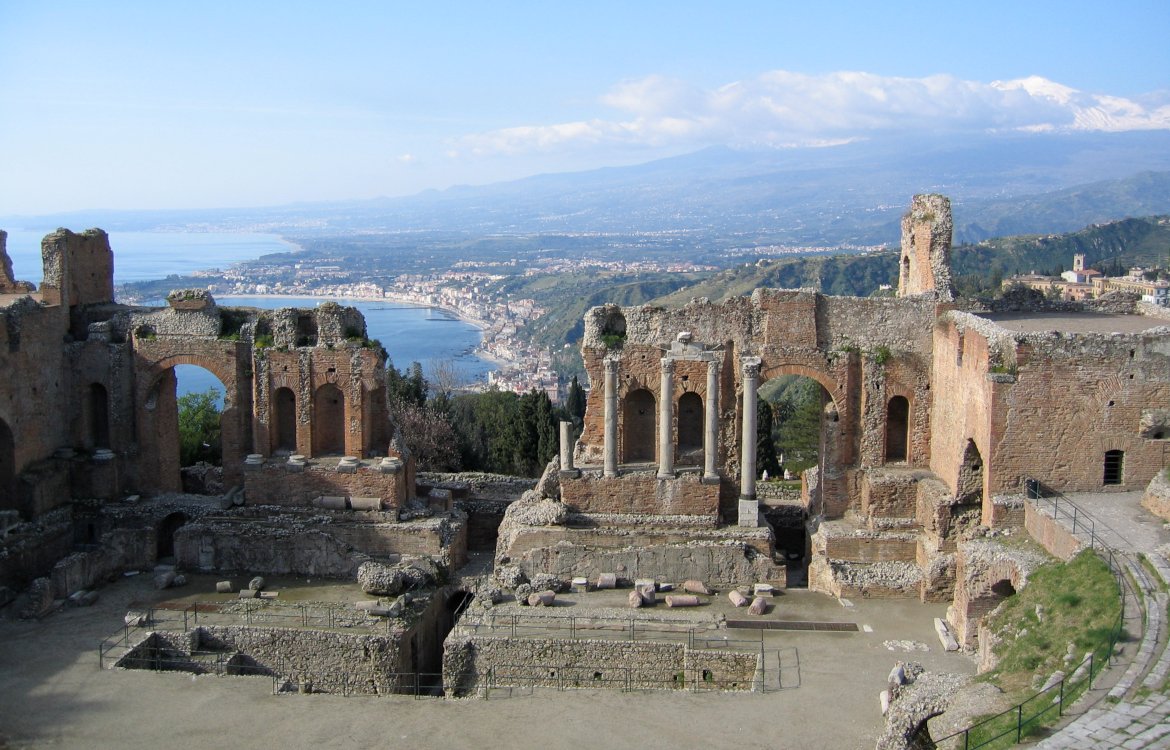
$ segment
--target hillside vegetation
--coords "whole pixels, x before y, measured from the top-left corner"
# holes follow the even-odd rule
[[[1073,254],[1085,253],[1087,264],[1111,275],[1121,273],[1132,265],[1170,265],[1170,216],[1156,216],[1143,218],[1129,218],[1088,227],[1077,232],[1059,235],[1005,237],[952,248],[952,268],[960,293],[973,293],[997,288],[1002,279],[1015,274],[1033,272],[1056,274],[1071,267]],[[758,287],[787,288],[814,288],[826,294],[850,296],[871,296],[884,284],[897,287],[898,253],[892,250],[881,253],[803,257],[761,262],[726,270],[653,300],[653,305],[678,306],[695,297],[706,297],[717,301],[748,294]]]

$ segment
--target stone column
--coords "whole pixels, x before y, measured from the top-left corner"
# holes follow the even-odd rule
[[[707,391],[705,407],[704,440],[704,464],[703,481],[707,483],[718,483],[719,477],[716,468],[716,459],[719,428],[718,420],[719,410],[718,398],[719,386],[719,360],[712,359],[707,362]]]
[[[738,526],[758,526],[758,503],[755,490],[756,475],[757,425],[757,391],[759,383],[760,359],[746,356],[742,361],[743,382],[742,401],[741,472],[741,491],[739,501]]]
[[[617,386],[618,360],[606,359],[604,363],[604,477],[617,477]]]
[[[571,437],[572,423],[567,421],[560,421],[559,425],[560,429],[560,473],[563,475],[578,475],[573,464],[573,447]]]
[[[667,479],[674,478],[673,402],[673,390],[674,360],[664,357],[661,361],[661,382],[658,420],[659,466],[658,479]]]

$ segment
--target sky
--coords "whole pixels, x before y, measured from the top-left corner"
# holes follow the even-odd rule
[[[93,2],[0,0],[0,215],[43,214],[76,210],[241,207],[403,195],[460,184],[481,184],[531,175],[638,163],[718,145],[740,148],[816,148],[897,132],[951,132],[1170,129],[1170,3],[1165,0],[921,2],[607,2],[216,2]]]

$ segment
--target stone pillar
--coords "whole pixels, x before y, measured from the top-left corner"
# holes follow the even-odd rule
[[[572,423],[567,421],[560,421],[560,473],[563,475],[577,475],[578,473],[575,469],[573,463],[573,447],[571,437]]]
[[[604,363],[604,477],[617,477],[617,423],[618,419],[617,388],[618,360],[606,359]]]
[[[718,420],[719,410],[718,398],[719,388],[719,360],[711,359],[707,364],[707,390],[705,408],[704,439],[704,463],[703,482],[708,483],[718,483],[719,478],[716,468],[716,459],[719,428]]]
[[[755,488],[756,477],[757,423],[757,391],[759,383],[760,359],[746,356],[742,361],[743,382],[742,401],[743,408],[742,419],[741,452],[741,491],[739,501],[738,526],[758,526],[758,505]]]
[[[673,401],[673,388],[674,362],[671,358],[662,358],[661,363],[661,383],[658,420],[659,464],[658,479],[674,479]]]

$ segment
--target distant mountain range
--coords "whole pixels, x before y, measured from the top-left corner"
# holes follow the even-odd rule
[[[109,230],[201,229],[267,231],[294,237],[441,231],[477,235],[585,232],[686,232],[720,247],[774,244],[830,246],[897,243],[899,218],[913,193],[940,192],[953,198],[957,242],[972,242],[1006,234],[1063,232],[1121,217],[1170,213],[1170,130],[1113,133],[990,134],[974,138],[896,138],[865,140],[833,147],[750,151],[714,148],[636,166],[547,175],[490,185],[433,190],[407,197],[333,203],[310,203],[266,208],[183,211],[88,211],[42,217],[0,217],[0,227],[63,225],[77,228],[100,226]]]

